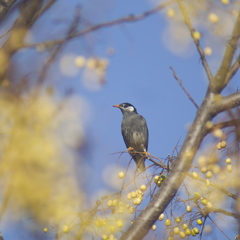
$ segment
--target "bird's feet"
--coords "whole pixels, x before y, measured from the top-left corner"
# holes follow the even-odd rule
[[[147,159],[150,159],[150,153],[146,151],[143,152],[143,153]]]
[[[130,147],[127,149],[130,153],[133,149],[133,147]]]

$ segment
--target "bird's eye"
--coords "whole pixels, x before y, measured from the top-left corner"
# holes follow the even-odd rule
[[[125,109],[132,112],[135,110],[134,107],[130,106],[129,106]]]

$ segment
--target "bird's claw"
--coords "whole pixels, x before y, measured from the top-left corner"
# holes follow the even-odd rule
[[[131,151],[135,149],[132,147],[127,148],[128,151]]]

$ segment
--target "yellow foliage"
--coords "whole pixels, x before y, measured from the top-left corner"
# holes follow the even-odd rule
[[[8,209],[13,210],[15,218],[22,218],[24,213],[33,216],[37,221],[47,223],[58,223],[73,211],[76,212],[82,202],[82,194],[80,194],[76,181],[73,169],[73,157],[65,141],[65,136],[69,134],[68,129],[62,127],[77,121],[77,116],[72,115],[71,119],[67,114],[63,117],[64,108],[58,103],[48,96],[44,95],[34,98],[29,95],[22,98],[3,96],[0,97],[0,106],[1,110],[0,121],[1,142],[0,169],[1,186],[0,195],[2,199],[7,199],[9,196]],[[77,123],[82,127],[80,119]],[[8,192],[8,197],[5,193]]]

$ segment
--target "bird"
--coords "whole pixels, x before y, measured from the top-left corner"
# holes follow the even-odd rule
[[[121,130],[124,141],[127,148],[130,154],[134,160],[136,164],[137,170],[140,173],[145,171],[145,160],[147,155],[149,134],[148,131],[147,123],[144,117],[138,114],[137,110],[132,104],[128,103],[122,103],[118,105],[113,105],[113,107],[116,107],[120,109],[123,115],[121,126]]]

